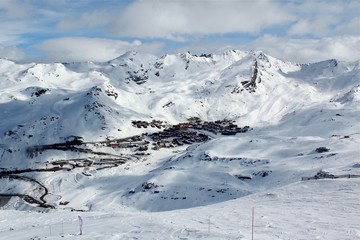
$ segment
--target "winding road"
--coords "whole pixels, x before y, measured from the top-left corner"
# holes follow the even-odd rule
[[[49,192],[47,188],[41,183],[38,181],[34,179],[29,177],[16,175],[10,174],[4,174],[2,171],[0,174],[0,178],[5,178],[21,180],[31,182],[33,182],[38,185],[43,189],[44,189],[44,193],[40,196],[38,200],[31,196],[26,194],[13,193],[9,193],[5,194],[6,193],[1,193],[0,196],[5,197],[13,197],[15,196],[23,198],[26,202],[38,204],[40,207],[47,208],[55,208],[54,206],[47,204],[45,198],[48,194]]]

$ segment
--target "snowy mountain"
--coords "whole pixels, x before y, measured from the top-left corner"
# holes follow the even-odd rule
[[[0,122],[0,208],[21,210],[68,209],[78,211],[120,211],[125,207],[153,212],[199,207],[217,203],[232,204],[269,192],[286,190],[287,194],[301,194],[301,190],[291,193],[292,186],[298,187],[303,177],[332,178],[347,176],[356,177],[360,175],[359,145],[360,141],[360,61],[350,63],[331,60],[308,64],[285,62],[258,51],[245,52],[232,50],[219,54],[203,54],[199,56],[186,53],[158,57],[134,52],[129,52],[109,62],[55,63],[48,64],[34,63],[22,64],[2,59],[0,63],[0,110],[2,118]]]

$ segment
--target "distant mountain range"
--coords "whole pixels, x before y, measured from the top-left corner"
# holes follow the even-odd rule
[[[4,59],[0,60],[0,194],[7,199],[0,207],[22,209],[47,208],[68,208],[79,210],[108,209],[125,205],[147,210],[158,211],[199,206],[241,197],[264,189],[269,189],[298,181],[305,175],[310,177],[327,168],[335,175],[346,170],[353,174],[360,173],[357,167],[360,138],[360,61],[346,62],[331,60],[316,63],[302,64],[281,61],[262,52],[230,50],[220,54],[203,54],[199,56],[186,53],[158,57],[131,51],[109,62],[43,63],[30,63],[22,64]],[[327,150],[322,152],[316,151],[319,147]]]

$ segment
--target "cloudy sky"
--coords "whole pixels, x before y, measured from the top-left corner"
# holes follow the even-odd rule
[[[261,50],[280,59],[304,63],[334,58],[347,61],[360,60],[360,0],[184,0],[0,0],[0,57],[21,61],[107,61],[131,50],[158,55],[188,51],[195,53],[221,52],[227,49],[252,50]]]

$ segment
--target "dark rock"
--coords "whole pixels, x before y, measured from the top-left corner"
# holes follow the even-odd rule
[[[315,151],[318,153],[322,153],[330,151],[330,149],[325,147],[318,147],[318,149],[317,147]]]

